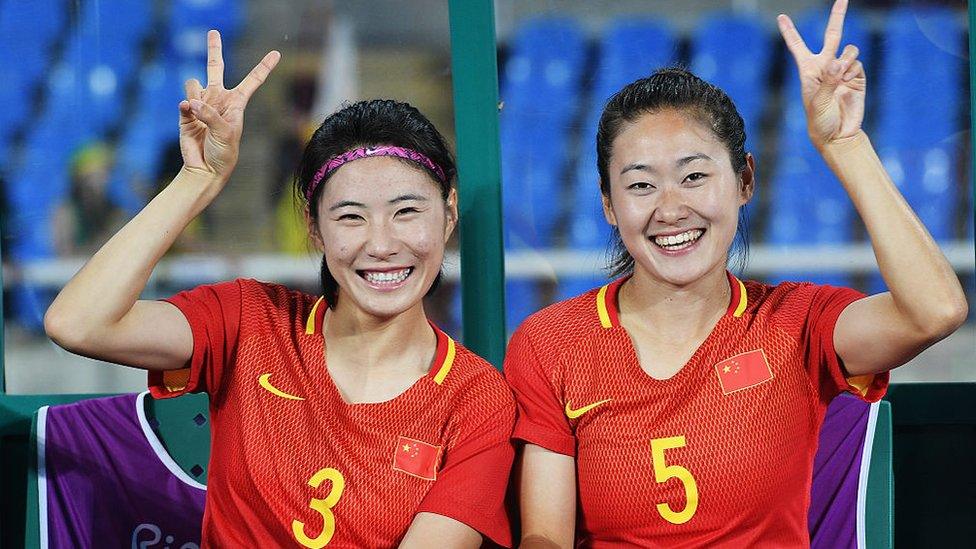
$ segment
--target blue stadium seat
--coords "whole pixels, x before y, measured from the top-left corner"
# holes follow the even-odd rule
[[[773,178],[770,193],[770,220],[766,232],[766,243],[786,249],[814,245],[844,245],[852,240],[854,211],[846,192],[809,141],[795,62],[787,52],[787,74],[784,89],[785,115],[782,123],[776,173]],[[843,44],[856,44],[861,52],[859,57],[870,71],[872,54],[869,35],[864,19],[855,11],[851,11],[845,19]],[[820,51],[828,13],[822,10],[815,10],[800,16],[796,22],[799,31],[811,51]],[[851,282],[847,276],[794,271],[785,266],[783,271],[772,274],[769,281],[804,280],[824,284],[849,286]],[[865,126],[870,126],[870,120],[865,120]]]
[[[97,0],[83,3],[78,25],[79,33],[90,43],[108,42],[133,46],[138,45],[145,37],[153,24],[153,0]]]
[[[26,85],[23,79],[13,78],[4,81],[4,85],[0,87],[0,105],[4,105],[0,112],[0,142],[6,142],[26,119],[30,111],[31,99]]]
[[[0,82],[5,83],[0,91],[0,104],[4,105],[0,118],[0,142],[4,142],[24,124],[30,111],[36,84],[47,68],[51,46],[56,36],[64,27],[68,10],[64,0],[38,0],[34,1],[8,1],[0,5]]]
[[[5,257],[16,264],[28,261],[54,257],[52,215],[55,206],[50,199],[50,188],[64,188],[63,171],[56,170],[48,171],[42,166],[12,174],[5,188],[9,216],[6,222],[10,244],[9,249],[5,249]],[[50,289],[29,284],[17,284],[10,288],[9,305],[13,317],[19,326],[30,331],[39,332],[43,329],[43,315],[55,295]]]
[[[156,182],[163,161],[162,154],[168,145],[178,139],[178,104],[184,97],[183,82],[191,77],[205,82],[205,67],[197,62],[183,65],[171,65],[155,62],[142,67],[138,79],[139,85],[133,113],[128,117],[126,126],[122,128],[117,159],[110,189],[116,202],[128,210],[140,208],[143,199],[148,196]]]
[[[881,158],[896,185],[935,239],[940,242],[955,240],[957,208],[965,202],[960,183],[959,156],[959,140],[966,130],[964,107],[966,103],[963,60],[959,56],[965,27],[951,10],[939,8],[904,7],[892,10],[884,26],[881,69],[878,79],[878,94],[886,100],[878,103],[878,128],[876,141]],[[871,291],[883,291],[885,286],[878,275],[872,279]]]
[[[0,8],[0,61],[4,62],[0,69],[12,69],[29,75],[32,81],[42,73],[47,58],[48,52],[58,33],[62,31],[65,25],[69,11],[67,3],[63,0],[6,1]],[[9,60],[15,62],[13,66],[8,65]]]
[[[610,229],[604,218],[601,205],[595,145],[597,128],[604,105],[611,95],[627,84],[639,78],[648,76],[658,69],[672,64],[676,60],[677,43],[674,33],[664,20],[628,17],[612,21],[604,32],[597,56],[595,73],[580,141],[580,147],[573,180],[572,198],[568,211],[568,224],[567,247],[579,250],[605,250],[609,241]],[[556,295],[558,299],[572,297],[607,282],[603,275],[581,277],[569,276],[559,278]]]
[[[245,2],[241,0],[174,0],[169,8],[169,33],[166,45],[167,57],[175,61],[192,61],[205,62],[207,57],[206,32],[211,29],[220,30],[224,44],[232,42],[237,36],[242,28],[244,21]],[[226,67],[230,67],[229,52],[225,47],[224,54]]]
[[[746,150],[751,151],[758,147],[758,130],[763,108],[766,103],[768,80],[772,59],[772,44],[769,33],[754,17],[742,16],[727,12],[708,14],[696,28],[692,41],[692,52],[691,69],[694,73],[724,90],[734,102],[746,124],[747,141]]]
[[[510,55],[502,73],[501,98],[504,103],[500,116],[500,130],[503,194],[504,233],[506,250],[547,248],[553,246],[563,192],[571,125],[576,114],[586,53],[586,40],[576,21],[566,18],[539,18],[528,21],[518,29],[511,43]],[[506,303],[508,328],[513,331],[523,319],[537,309],[539,304],[536,282],[530,280],[508,281]]]
[[[513,333],[527,317],[540,309],[542,305],[539,293],[538,286],[535,281],[524,279],[506,280],[505,288],[506,330],[509,334]]]
[[[69,4],[64,0],[42,0],[20,1],[5,1],[0,8],[0,35],[13,42],[24,40],[38,40],[34,43],[48,43],[63,27],[66,22],[69,11]]]

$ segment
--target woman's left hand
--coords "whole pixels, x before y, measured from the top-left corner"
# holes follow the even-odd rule
[[[845,46],[840,57],[836,57],[841,40],[843,23],[848,4],[848,0],[836,0],[832,8],[824,36],[822,51],[815,54],[809,50],[790,18],[782,13],[777,19],[779,29],[788,48],[796,61],[801,85],[802,98],[807,118],[808,132],[813,144],[819,149],[831,144],[843,141],[857,135],[861,128],[864,112],[866,81],[864,66],[857,60],[858,48],[851,44]]]

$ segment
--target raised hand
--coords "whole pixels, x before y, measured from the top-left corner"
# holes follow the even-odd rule
[[[792,21],[786,14],[780,14],[777,19],[779,29],[788,48],[796,61],[801,84],[802,98],[807,118],[809,136],[817,148],[852,137],[860,131],[864,113],[866,82],[865,72],[861,62],[857,60],[858,48],[852,44],[846,45],[838,59],[836,55],[841,41],[843,24],[848,4],[848,0],[835,0],[824,35],[823,46],[820,52],[815,54],[809,50]]]
[[[204,89],[196,78],[185,82],[186,99],[179,103],[180,121],[180,146],[184,162],[184,170],[225,183],[236,165],[243,128],[244,111],[251,96],[261,86],[280,59],[280,52],[270,51],[234,89],[225,89],[223,79],[224,68],[220,33],[213,29],[207,34],[208,44],[207,85]]]

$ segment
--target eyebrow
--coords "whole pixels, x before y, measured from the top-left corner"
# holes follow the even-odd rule
[[[682,158],[677,161],[676,164],[679,167],[683,166],[687,164],[696,160],[705,160],[712,161],[713,159],[707,155],[703,153],[695,153],[693,154]]]
[[[355,207],[366,208],[365,204],[357,202],[347,200],[343,200],[331,206],[329,209],[330,212],[345,207]]]
[[[681,158],[675,163],[677,167],[682,167],[696,160],[705,160],[712,161],[713,159],[709,156],[703,153],[695,153]],[[636,162],[627,165],[623,167],[620,173],[622,175],[628,171],[637,170],[644,171],[650,173],[656,173],[655,169],[646,164]]]
[[[401,202],[414,200],[415,201],[428,201],[428,198],[424,196],[416,194],[404,194],[392,199],[387,202],[390,204],[395,204]]]
[[[414,200],[415,201],[428,201],[428,198],[424,196],[415,194],[405,194],[396,197],[388,201],[389,204],[396,204],[402,202]],[[330,212],[345,207],[353,207],[366,208],[366,205],[362,203],[348,200],[344,200],[332,205],[329,209]]]

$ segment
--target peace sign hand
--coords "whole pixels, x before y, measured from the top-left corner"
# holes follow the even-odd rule
[[[251,96],[263,83],[280,59],[280,52],[270,51],[235,88],[229,90],[224,87],[223,80],[224,67],[220,34],[215,30],[210,30],[207,36],[208,46],[207,85],[204,89],[196,78],[185,82],[186,99],[179,103],[180,121],[180,145],[185,170],[218,182],[218,186],[222,186],[230,176],[237,162],[243,126],[244,111]]]
[[[808,132],[813,144],[818,148],[853,137],[860,131],[864,113],[866,82],[865,72],[861,62],[857,60],[858,48],[853,45],[847,45],[839,58],[835,58],[841,40],[843,23],[848,4],[848,0],[835,0],[824,35],[822,50],[816,55],[809,50],[790,18],[782,13],[777,19],[779,29],[788,48],[796,61],[801,84],[802,98],[807,118]]]

